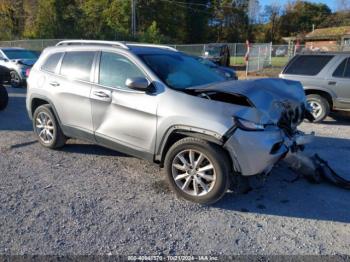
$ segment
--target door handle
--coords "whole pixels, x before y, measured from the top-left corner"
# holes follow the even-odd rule
[[[56,87],[60,85],[58,82],[50,82],[49,84],[54,87]]]
[[[94,94],[94,95],[101,98],[111,98],[109,97],[111,96],[106,93],[102,91],[96,91],[92,93]]]
[[[330,81],[329,80],[328,85],[336,85],[336,81]]]

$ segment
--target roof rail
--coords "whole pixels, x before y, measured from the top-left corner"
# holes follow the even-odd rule
[[[82,45],[86,44],[97,45],[114,46],[118,46],[125,49],[129,49],[128,45],[129,46],[150,47],[161,48],[170,50],[174,51],[178,51],[177,49],[169,46],[164,45],[150,44],[144,43],[124,42],[113,41],[93,40],[65,40],[57,43],[56,46],[73,45]]]
[[[161,48],[170,50],[174,51],[178,51],[177,49],[166,45],[149,44],[145,43],[139,43],[127,42],[126,45],[129,46],[133,46],[146,47],[150,47]]]
[[[56,46],[73,45],[82,45],[86,44],[97,45],[114,46],[118,46],[125,49],[129,49],[127,45],[125,43],[116,41],[111,41],[93,40],[65,40],[57,43]]]

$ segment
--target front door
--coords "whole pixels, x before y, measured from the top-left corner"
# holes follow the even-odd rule
[[[157,96],[143,92],[132,90],[128,88],[125,84],[126,79],[132,77],[145,77],[144,72],[132,61],[123,55],[110,52],[102,52],[100,58],[100,63],[97,75],[98,80],[91,90],[92,117],[95,136],[97,142],[111,148],[127,153],[144,158],[152,158],[154,152],[156,133],[156,124]]]

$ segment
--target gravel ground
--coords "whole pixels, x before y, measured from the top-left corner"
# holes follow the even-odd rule
[[[229,193],[218,203],[209,207],[205,207],[177,199],[165,184],[162,170],[150,163],[77,140],[70,140],[67,146],[57,151],[45,149],[38,144],[31,130],[31,124],[25,112],[25,89],[10,89],[10,106],[0,114],[0,254],[108,254],[145,255],[168,254],[175,255],[200,254],[350,254],[350,195],[348,191],[327,184],[313,185],[303,179],[293,180],[296,176],[282,164],[274,169],[271,175],[266,180],[252,179],[253,189],[250,193],[240,195]],[[342,174],[349,173],[350,149],[350,116],[336,116],[319,125],[302,124],[303,131],[316,131],[317,138],[309,148],[310,152],[315,151],[328,160],[335,170]]]

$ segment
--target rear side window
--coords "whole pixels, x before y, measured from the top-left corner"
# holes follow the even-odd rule
[[[350,59],[348,58],[347,58],[343,60],[336,69],[333,74],[334,77],[339,77],[350,78]]]
[[[93,60],[96,52],[80,51],[78,52],[68,52],[64,55],[61,67],[60,74],[69,78],[79,80],[89,81],[90,80],[90,76]]]
[[[42,67],[42,69],[49,72],[54,73],[58,63],[63,53],[56,53],[51,55],[50,55],[45,62]]]
[[[299,55],[301,56],[297,56],[291,60],[289,64],[286,68],[284,72],[285,74],[306,75],[313,76],[318,74],[326,65],[333,57],[334,56],[328,55],[321,55],[323,56],[315,55]]]

